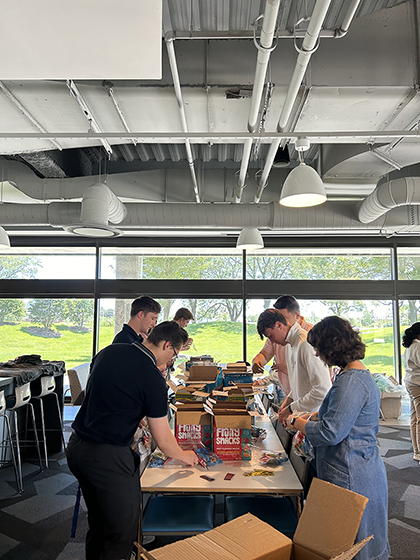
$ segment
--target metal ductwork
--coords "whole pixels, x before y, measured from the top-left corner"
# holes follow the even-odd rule
[[[420,177],[402,177],[378,185],[374,191],[363,201],[358,211],[358,218],[362,224],[368,224],[384,215],[390,210],[399,206],[416,205],[420,205]]]
[[[229,230],[235,232],[239,231],[244,227],[256,227],[262,231],[285,231],[296,234],[303,233],[316,235],[331,232],[346,234],[391,233],[420,231],[420,215],[418,207],[414,217],[408,208],[398,208],[388,215],[364,225],[354,217],[354,203],[349,201],[343,202],[326,202],[322,207],[302,209],[283,208],[276,202],[265,204],[161,203],[126,203],[127,215],[119,225],[121,230],[129,234],[131,230],[177,229],[182,230],[192,229],[201,230]],[[0,223],[6,226],[44,226],[69,228],[80,223],[81,202],[55,202],[48,204],[0,204]]]

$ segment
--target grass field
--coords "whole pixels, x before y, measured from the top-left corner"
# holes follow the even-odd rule
[[[61,360],[65,361],[67,369],[91,360],[92,352],[92,332],[84,328],[82,332],[76,328],[61,324],[54,325],[52,332],[61,335],[59,338],[40,336],[44,331],[35,325],[26,323],[0,325],[0,361],[6,361],[23,354],[39,354],[45,360]],[[243,359],[242,323],[221,322],[194,323],[188,327],[188,332],[194,340],[194,347],[189,351],[193,354],[211,354],[217,361],[226,362],[233,362]],[[393,360],[394,353],[392,327],[377,329],[367,329],[362,332],[362,337],[367,346],[367,353],[364,362],[373,373],[384,373],[395,375]],[[248,324],[247,331],[247,357],[250,362],[262,347],[263,343],[256,332],[255,324]],[[105,326],[100,328],[100,349],[112,342],[114,334],[114,326]]]

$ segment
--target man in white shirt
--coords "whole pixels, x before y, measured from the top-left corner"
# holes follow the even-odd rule
[[[254,373],[263,373],[265,365],[275,356],[275,362],[271,369],[277,372],[278,380],[275,377],[274,373],[261,380],[256,380],[253,384],[258,385],[270,383],[279,383],[285,395],[289,394],[291,390],[289,380],[286,359],[286,347],[271,341],[267,339],[261,351],[253,358],[252,367]],[[306,322],[304,317],[300,313],[300,307],[298,302],[292,295],[282,295],[274,304],[274,308],[278,309],[291,325],[298,323],[304,331],[309,331],[313,325]]]
[[[266,337],[272,342],[286,347],[286,359],[291,391],[282,404],[279,414],[280,421],[285,421],[288,416],[296,412],[313,412],[318,410],[324,398],[331,386],[330,374],[328,368],[316,355],[314,350],[306,340],[307,332],[296,323],[292,325],[278,309],[267,309],[258,317],[257,330],[261,338]]]

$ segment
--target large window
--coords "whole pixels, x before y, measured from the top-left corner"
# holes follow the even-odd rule
[[[101,277],[105,279],[186,279],[190,280],[199,279],[240,279],[242,275],[242,254],[237,251],[218,249],[220,250],[204,249],[173,249],[155,248],[151,249],[123,248],[103,249],[102,254]]]
[[[4,362],[25,354],[38,354],[43,360],[65,361],[67,369],[91,360],[93,344],[93,300],[81,299],[0,299],[0,361]]]
[[[250,254],[247,258],[247,279],[274,279],[333,280],[387,280],[391,279],[390,249],[322,249],[282,248],[280,249],[266,249]]]

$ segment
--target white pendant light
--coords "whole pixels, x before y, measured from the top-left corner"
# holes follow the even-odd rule
[[[241,249],[252,250],[264,248],[264,244],[263,239],[261,234],[257,228],[244,228],[241,232],[238,238],[236,248]]]
[[[0,249],[5,249],[10,248],[10,240],[8,235],[4,229],[4,228],[0,226]]]
[[[296,142],[295,147],[299,155],[300,164],[289,173],[283,185],[279,202],[282,206],[301,208],[315,206],[324,203],[327,199],[325,188],[322,180],[315,169],[305,164],[303,160],[302,152],[307,150],[310,146],[308,138],[299,138]]]

